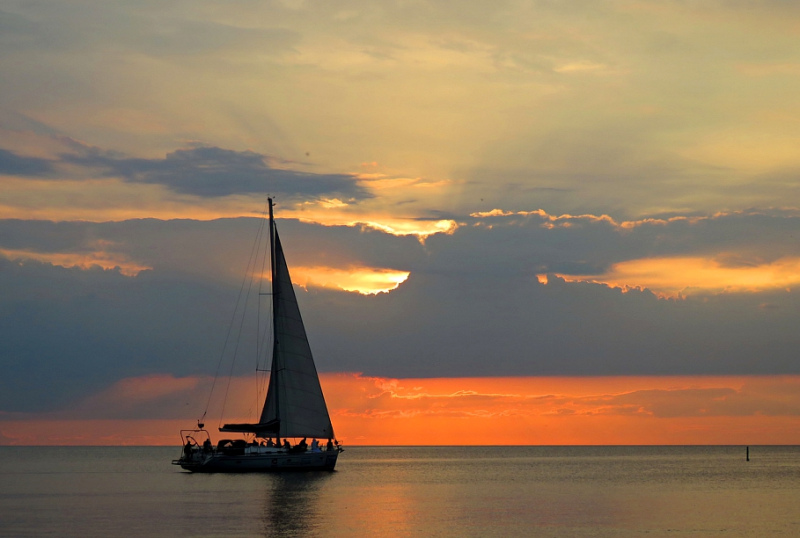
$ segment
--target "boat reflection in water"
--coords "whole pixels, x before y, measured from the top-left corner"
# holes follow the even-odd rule
[[[319,505],[325,483],[333,477],[330,473],[285,473],[272,476],[264,498],[263,525],[264,535],[287,536],[299,536],[318,529],[322,511]]]

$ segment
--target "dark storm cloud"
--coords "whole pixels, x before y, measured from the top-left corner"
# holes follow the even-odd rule
[[[267,193],[284,195],[291,199],[299,197],[337,196],[347,199],[362,199],[371,196],[357,182],[354,176],[342,174],[315,174],[275,168],[271,167],[266,156],[252,151],[237,151],[214,147],[200,147],[188,149],[180,149],[166,155],[164,159],[127,158],[90,150],[78,155],[68,154],[62,155],[63,161],[101,170],[104,174],[118,176],[130,182],[162,185],[175,192],[205,197],[219,197],[237,194]]]
[[[734,263],[799,255],[800,220],[791,212],[775,212],[650,221],[624,226],[607,219],[584,217],[553,218],[543,213],[474,218],[450,235],[436,235],[421,244],[416,240],[353,227],[326,227],[279,218],[278,223],[290,265],[372,266],[411,271],[410,278],[392,293],[370,296],[313,288],[297,292],[320,371],[357,371],[376,376],[411,377],[435,376],[796,374],[798,291],[781,291],[663,300],[647,290],[622,291],[599,284],[565,282],[551,274],[548,286],[538,283],[536,273],[572,268],[576,274],[637,257],[727,252]],[[0,260],[0,370],[0,411],[49,410],[129,376],[212,374],[217,363],[256,226],[255,219],[226,219],[208,222],[148,219],[113,223],[59,223],[0,221],[0,250],[46,252],[83,252],[105,248],[149,268],[129,277],[116,270],[64,268],[34,261]]]
[[[30,176],[37,177],[49,175],[53,170],[52,163],[45,159],[21,156],[11,151],[0,148],[0,175]]]

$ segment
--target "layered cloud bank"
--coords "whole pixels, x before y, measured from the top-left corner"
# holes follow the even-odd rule
[[[570,375],[776,375],[797,373],[794,314],[798,298],[794,268],[798,248],[793,240],[800,222],[794,211],[750,212],[618,223],[607,217],[549,215],[541,210],[519,215],[498,213],[461,217],[451,233],[431,235],[424,241],[357,226],[326,226],[292,220],[279,220],[289,260],[293,266],[301,304],[321,371],[360,371],[369,376],[414,377]],[[2,290],[4,358],[15,376],[4,378],[2,396],[6,410],[47,409],[81,392],[133,374],[155,371],[180,376],[214,369],[233,306],[256,221],[247,218],[209,221],[142,220],[107,223],[0,221],[0,252],[5,284]],[[685,267],[698,259],[706,260],[700,277]]]

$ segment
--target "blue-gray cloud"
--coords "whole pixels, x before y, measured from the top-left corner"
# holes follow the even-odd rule
[[[46,176],[52,173],[53,169],[52,162],[43,158],[21,156],[11,151],[0,148],[0,175],[30,176],[37,177]]]
[[[237,194],[279,194],[291,199],[302,197],[340,197],[346,199],[362,199],[370,197],[369,193],[359,185],[355,176],[344,174],[316,174],[275,168],[271,167],[266,156],[252,151],[237,151],[215,147],[199,147],[177,150],[166,155],[164,159],[129,158],[89,149],[81,154],[65,154],[60,157],[66,162],[100,170],[103,174],[118,176],[129,182],[162,185],[175,192],[205,197],[219,197]]]
[[[214,305],[227,303],[226,298],[214,284],[142,273],[136,278],[127,277],[114,270],[65,268],[37,262],[18,263],[0,258],[0,270],[4,284],[0,289],[0,312],[2,340],[0,347],[0,365],[5,372],[0,381],[0,409],[5,411],[50,410],[105,386],[114,379],[153,372],[194,370],[189,365],[208,357],[208,349],[219,348],[217,339],[203,335],[213,327],[225,324],[225,311]]]

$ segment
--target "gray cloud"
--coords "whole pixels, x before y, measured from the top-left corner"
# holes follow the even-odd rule
[[[5,283],[0,291],[0,312],[2,340],[0,363],[6,373],[0,381],[0,409],[7,411],[48,410],[98,389],[121,377],[168,371],[192,371],[209,366],[208,359],[212,349],[219,349],[218,338],[206,336],[211,327],[226,326],[228,311],[217,306],[228,303],[226,290],[214,284],[145,272],[134,278],[124,276],[115,270],[63,268],[36,262],[18,263],[0,259],[0,272]]]
[[[342,174],[315,174],[275,168],[271,167],[266,156],[252,151],[237,151],[214,147],[199,147],[177,150],[166,155],[164,159],[127,158],[89,149],[82,154],[63,154],[62,161],[101,170],[103,174],[118,176],[130,182],[162,185],[175,192],[205,197],[218,197],[236,194],[268,193],[284,195],[291,199],[299,197],[338,196],[347,199],[363,199],[371,196],[357,182],[354,176]]]
[[[0,174],[20,176],[30,176],[39,177],[49,175],[53,170],[52,163],[48,160],[40,158],[20,156],[11,151],[0,148]]]
[[[307,316],[316,345],[324,351],[322,367],[363,371],[368,374],[397,376],[639,375],[798,373],[794,356],[795,342],[787,316],[799,303],[796,294],[774,295],[768,299],[779,306],[776,312],[766,312],[757,304],[767,297],[723,297],[707,303],[691,299],[678,302],[660,300],[645,290],[625,293],[596,284],[567,284],[557,279],[544,287],[530,278],[470,279],[454,275],[413,275],[397,292],[376,298],[343,297],[335,302],[322,291],[303,296],[312,305]],[[322,307],[335,305],[337,314],[331,318]]]

